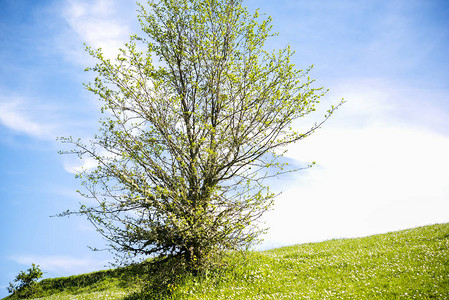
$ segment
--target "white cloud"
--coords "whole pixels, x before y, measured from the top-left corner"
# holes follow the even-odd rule
[[[100,163],[95,159],[89,156],[84,156],[82,160],[77,157],[73,157],[73,159],[69,159],[65,161],[64,165],[64,169],[68,172],[73,174],[77,174],[83,171],[90,171],[97,167]],[[99,155],[105,159],[113,159],[118,157],[117,155],[109,152],[103,149],[98,151],[98,155]]]
[[[84,0],[68,0],[64,6],[62,13],[63,17],[67,23],[74,32],[81,42],[85,42],[89,46],[96,48],[102,48],[106,57],[112,57],[116,55],[118,48],[123,47],[124,42],[126,42],[131,34],[130,25],[131,20],[134,21],[137,19],[129,17],[130,13],[135,11],[135,3],[131,1],[125,1],[125,4],[120,2],[105,0],[88,1]],[[64,51],[73,56],[78,57],[82,53],[75,53],[73,49],[66,47]],[[78,59],[85,64],[85,55]],[[73,36],[73,32],[68,34]],[[117,6],[121,3],[122,7]],[[73,42],[68,43],[73,45]]]
[[[304,172],[296,174],[293,180],[289,179],[277,201],[274,211],[265,216],[271,229],[262,248],[342,237],[356,237],[436,223],[449,221],[449,183],[446,178],[449,167],[449,135],[437,130],[422,120],[417,120],[409,117],[421,113],[419,104],[424,91],[411,97],[410,93],[402,94],[378,83],[359,85],[355,82],[353,88],[346,86],[349,100],[327,125],[309,138],[290,147],[288,155],[292,159],[309,162],[317,160],[317,166]],[[443,110],[438,111],[435,106],[430,105],[425,110],[434,111],[433,117],[438,118],[448,113]],[[411,106],[403,110],[400,103],[407,103]]]
[[[109,261],[100,261],[90,257],[78,258],[70,256],[31,256],[16,256],[10,257],[10,259],[21,265],[25,265],[29,266],[33,263],[40,266],[41,270],[45,272],[53,272],[59,274],[64,274],[69,275],[85,273],[96,271],[100,269],[104,269],[105,265],[107,265]]]
[[[18,132],[26,134],[34,137],[48,139],[54,139],[55,135],[53,135],[53,129],[50,125],[42,123],[40,120],[36,121],[30,114],[30,107],[25,105],[23,101],[12,99],[8,101],[0,101],[0,123],[8,128]]]
[[[449,93],[448,89],[441,89],[427,88],[425,82],[420,86],[411,86],[407,83],[377,78],[372,79],[358,79],[350,78],[339,82],[336,86],[330,89],[332,94],[349,100],[330,122],[333,124],[338,125],[362,128],[362,127],[377,124],[392,126],[404,125],[416,127],[420,127],[448,134],[449,107],[448,103]],[[340,114],[345,116],[339,117]]]
[[[267,216],[268,223],[273,227],[266,239],[268,244],[278,245],[320,240],[338,237],[354,237],[440,222],[448,222],[447,212],[449,208],[449,184],[446,174],[449,167],[449,137],[426,131],[406,128],[385,128],[379,127],[361,130],[324,130],[304,145],[293,150],[291,156],[305,160],[317,160],[318,167],[296,176],[294,183],[284,189],[273,212]]]
[[[79,160],[74,161],[74,160],[64,162],[64,168],[68,173],[77,174],[82,172],[83,171],[88,171],[92,170],[98,166],[98,162],[94,159],[90,157],[86,157],[85,159]]]

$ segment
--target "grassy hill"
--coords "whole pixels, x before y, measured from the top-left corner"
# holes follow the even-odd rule
[[[63,278],[46,279],[39,282],[42,299],[219,299],[449,299],[449,223],[417,228],[362,238],[333,240],[324,242],[298,245],[261,252],[251,252],[244,257],[237,255],[231,258],[226,267],[199,278],[188,276],[179,276],[154,269],[148,264],[91,273]],[[10,296],[4,299],[12,300],[17,298]]]

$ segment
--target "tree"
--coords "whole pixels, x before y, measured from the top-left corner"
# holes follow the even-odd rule
[[[279,51],[264,51],[264,44],[271,35],[270,17],[261,21],[258,12],[250,14],[240,0],[162,0],[157,2],[149,1],[147,8],[139,3],[139,20],[145,37],[133,36],[114,61],[105,58],[100,49],[86,48],[99,63],[87,70],[96,72],[98,76],[93,83],[86,84],[87,89],[97,95],[103,103],[102,112],[107,115],[102,120],[101,132],[88,145],[79,140],[63,138],[63,142],[75,144],[75,149],[68,152],[95,159],[98,164],[94,170],[85,170],[79,174],[85,190],[81,195],[96,200],[97,205],[90,206],[82,205],[79,211],[63,213],[85,215],[108,241],[112,251],[121,257],[141,255],[166,255],[179,256],[192,271],[199,271],[225,250],[244,248],[252,244],[263,230],[257,223],[258,218],[272,206],[274,196],[262,181],[275,173],[266,171],[275,167],[281,174],[284,166],[281,159],[285,146],[309,136],[337,109],[333,106],[321,123],[313,125],[307,132],[296,132],[292,127],[292,122],[314,111],[319,99],[325,92],[320,88],[312,88],[308,74],[310,70],[296,70],[290,60],[293,54],[289,47]]]
[[[10,282],[7,288],[7,292],[15,294],[20,298],[28,298],[34,295],[37,290],[36,287],[36,283],[38,279],[42,278],[43,273],[40,268],[33,263],[31,268],[27,270],[27,272],[21,270],[14,280],[18,284],[14,284]]]

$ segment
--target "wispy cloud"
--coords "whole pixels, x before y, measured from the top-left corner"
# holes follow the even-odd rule
[[[64,163],[64,168],[68,173],[77,174],[82,172],[83,171],[88,171],[93,169],[97,167],[98,166],[98,162],[94,159],[89,157],[87,157],[82,160],[76,159],[70,160],[66,160]]]
[[[81,160],[77,157],[72,156],[72,159],[67,159],[64,164],[64,169],[68,172],[73,174],[77,174],[83,171],[90,171],[95,168],[99,165],[99,162],[95,159],[89,156],[84,156],[82,160]],[[98,154],[104,158],[107,159],[112,159],[117,157],[117,155],[106,151],[107,150],[99,150]]]
[[[97,48],[102,48],[104,54],[108,57],[116,56],[118,48],[123,47],[124,42],[126,42],[131,34],[130,25],[131,21],[135,21],[135,18],[131,18],[127,17],[131,12],[135,12],[135,3],[132,1],[125,1],[126,3],[108,0],[97,0],[93,1],[81,0],[67,0],[62,8],[62,15],[72,32],[66,33],[73,38],[78,38],[77,45],[83,42],[90,46]],[[81,57],[82,52],[77,52],[80,48],[65,47],[64,51],[72,57],[77,57],[79,61],[85,64],[85,56]],[[72,40],[69,44],[73,44]]]
[[[90,272],[99,270],[100,269],[104,269],[105,265],[107,265],[108,261],[98,261],[91,257],[79,258],[71,256],[41,256],[26,255],[22,256],[16,256],[10,257],[10,260],[22,265],[29,266],[33,263],[40,266],[41,269],[46,272],[53,272],[59,274],[70,274],[70,275]]]
[[[449,135],[448,123],[449,117],[449,94],[447,89],[439,89],[431,87],[423,83],[419,86],[405,82],[383,78],[347,78],[341,80],[331,89],[331,93],[335,98],[344,97],[348,101],[331,121],[333,125],[356,128],[374,126],[378,124],[401,126],[409,126],[427,129]]]
[[[0,101],[0,123],[4,126],[14,131],[34,137],[45,139],[54,139],[54,129],[51,125],[43,123],[41,120],[37,120],[33,115],[30,106],[26,105],[24,101],[16,99],[6,99],[2,98]]]

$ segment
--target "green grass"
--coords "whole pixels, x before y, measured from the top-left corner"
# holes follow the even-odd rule
[[[98,272],[64,278],[47,279],[40,282],[44,297],[39,299],[221,299],[449,299],[449,223],[429,226],[355,239],[344,239],[286,247],[262,252],[247,253],[244,257],[236,255],[230,258],[227,266],[198,278],[191,276],[163,276],[156,270],[152,270],[146,265]],[[150,282],[144,285],[143,280]],[[8,300],[16,299],[10,296]]]

